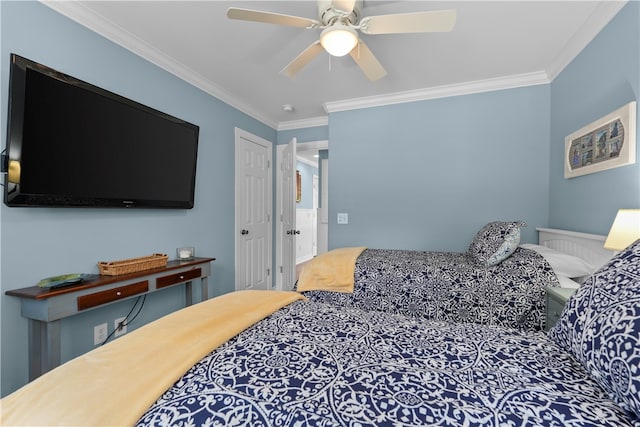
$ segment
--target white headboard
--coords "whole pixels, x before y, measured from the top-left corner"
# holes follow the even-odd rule
[[[556,250],[582,258],[597,268],[600,267],[612,258],[617,252],[603,248],[606,236],[563,230],[543,228],[535,228],[539,233],[539,244]]]

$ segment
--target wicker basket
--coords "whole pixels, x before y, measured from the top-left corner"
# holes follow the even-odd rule
[[[100,261],[98,265],[101,275],[107,275],[114,276],[132,273],[166,266],[168,258],[167,254],[154,254],[149,256],[108,262]]]

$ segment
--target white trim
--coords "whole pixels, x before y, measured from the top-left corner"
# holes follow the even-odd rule
[[[628,0],[612,0],[608,1],[601,1],[587,20],[571,38],[559,56],[547,67],[546,71],[550,81],[554,80],[600,32],[626,4]]]
[[[280,122],[277,127],[277,131],[285,130],[289,130],[305,128],[313,127],[328,126],[328,116],[322,116],[314,118],[289,121],[285,122]]]
[[[302,163],[306,164],[313,167],[317,169],[318,167],[318,163],[312,161],[300,156],[301,155],[297,155],[296,157],[296,161]]]
[[[306,151],[317,151],[327,149],[329,148],[329,144],[328,140],[317,140],[319,141],[314,141],[299,143],[297,143],[297,161],[310,165],[316,168],[319,168],[319,160],[314,162],[301,157],[298,153]]]
[[[276,229],[275,234],[276,258],[274,275],[275,279],[275,290],[283,290],[283,273],[282,269],[283,263],[283,257],[282,253],[283,249],[283,237],[284,233],[283,229],[281,209],[282,201],[282,183],[283,179],[282,164],[282,151],[288,146],[285,144],[276,145],[275,171],[276,177],[276,190],[275,195],[276,199],[275,204],[275,218],[274,218]]]
[[[503,77],[441,86],[410,91],[393,93],[385,95],[358,98],[347,100],[327,102],[322,105],[327,113],[395,104],[427,100],[507,89],[551,83],[544,71],[535,72]]]
[[[326,113],[448,97],[550,83],[597,35],[624,6],[628,0],[601,1],[584,24],[569,42],[564,50],[546,70],[522,74],[402,92],[392,93],[384,95],[325,102],[323,106]],[[43,4],[95,32],[220,100],[225,103],[276,130],[286,130],[328,125],[328,117],[320,117],[282,122],[276,123],[197,73],[181,64],[79,2],[71,1],[38,0]]]
[[[168,72],[187,82],[236,109],[248,115],[274,129],[277,127],[277,123],[273,122],[254,109],[240,101],[232,95],[199,74],[158,50],[134,35],[77,1],[38,0],[43,4],[57,12],[75,21],[81,25],[115,43]]]
[[[329,141],[327,140],[317,140],[319,141],[315,141],[303,142],[297,143],[298,151],[318,150],[327,149],[329,148]]]

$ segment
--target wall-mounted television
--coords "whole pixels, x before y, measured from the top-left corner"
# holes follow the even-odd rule
[[[34,206],[157,208],[191,209],[194,204],[199,127],[12,53],[11,59],[6,151],[3,160],[5,171],[4,203],[9,207]]]

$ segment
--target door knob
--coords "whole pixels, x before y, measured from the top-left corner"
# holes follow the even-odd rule
[[[294,230],[294,233],[299,235],[300,234],[300,230]]]
[[[245,235],[249,234],[249,231],[245,229],[242,229],[241,231],[241,235]]]

